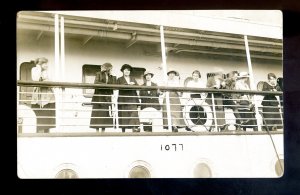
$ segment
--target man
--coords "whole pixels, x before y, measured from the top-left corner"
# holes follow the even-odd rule
[[[113,90],[111,89],[106,89],[96,88],[92,100],[93,110],[91,115],[90,126],[91,128],[95,128],[98,132],[100,127],[104,133],[106,127],[113,127],[113,119],[109,111],[109,107],[111,106],[111,95],[113,94]],[[116,77],[111,75],[112,67],[111,63],[106,63],[101,66],[102,70],[96,73],[96,75],[94,83],[97,84],[116,84]]]

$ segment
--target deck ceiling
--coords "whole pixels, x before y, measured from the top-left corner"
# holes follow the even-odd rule
[[[146,24],[124,22],[82,17],[68,16],[64,16],[65,37],[69,38],[82,39],[84,44],[94,38],[98,38],[110,40],[114,40],[124,42],[127,48],[138,43],[150,43],[160,45],[160,33],[159,26]],[[246,56],[244,40],[244,36],[242,35],[224,33],[180,28],[164,27],[165,41],[169,52],[175,55],[184,53],[221,55],[222,56],[229,56],[244,57]],[[18,34],[35,33],[38,40],[43,33],[49,36],[54,36],[54,15],[49,13],[33,12],[19,12],[17,20],[17,26]],[[251,54],[251,58],[258,59],[282,61],[282,39],[276,39],[266,38],[260,37],[248,36],[249,46]]]

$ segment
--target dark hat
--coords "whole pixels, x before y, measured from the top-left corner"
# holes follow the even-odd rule
[[[144,74],[144,77],[146,77],[146,75],[150,74],[152,78],[154,75],[152,72],[148,71],[147,70]]]
[[[198,74],[199,76],[199,78],[201,78],[201,74],[200,71],[196,70],[195,70],[191,73],[194,74]]]
[[[121,69],[120,69],[122,73],[124,70],[125,69],[129,69],[131,71],[132,70],[132,66],[129,65],[129,64],[126,64],[122,65]]]
[[[104,63],[102,66],[107,69],[108,68],[112,68],[112,64],[110,63]]]
[[[167,73],[168,76],[170,73],[173,73],[177,76],[179,76],[179,73],[177,71],[173,70],[172,70],[168,72]]]

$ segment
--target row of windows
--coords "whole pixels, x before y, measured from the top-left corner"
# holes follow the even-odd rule
[[[149,164],[143,161],[138,161],[134,164],[138,164],[137,165],[133,166],[129,172],[128,177],[129,178],[150,178],[154,176],[152,174],[151,176],[151,172],[150,165]],[[196,165],[193,170],[193,177],[196,178],[209,178],[213,177],[212,171],[210,166],[207,163],[201,162],[197,164]],[[68,169],[63,169],[58,172],[54,178],[65,179],[79,178],[79,176],[73,169],[67,168]],[[276,161],[275,166],[275,172],[278,177],[282,177],[284,168],[284,163],[283,159],[280,159]]]

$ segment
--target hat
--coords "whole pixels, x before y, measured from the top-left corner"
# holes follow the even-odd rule
[[[132,70],[132,66],[129,65],[129,64],[126,64],[122,65],[121,69],[120,69],[122,73],[124,70],[125,69],[129,69],[131,71]]]
[[[179,76],[179,73],[177,71],[173,70],[172,70],[168,72],[167,73],[168,76],[170,73],[173,73],[177,76]]]
[[[147,70],[144,74],[144,77],[146,77],[146,75],[150,74],[152,78],[154,75],[152,72],[148,71]]]
[[[195,69],[192,73],[192,76],[194,74],[198,74],[199,76],[199,78],[201,78],[201,74],[200,71],[196,70]]]
[[[35,62],[37,65],[40,61],[43,65],[43,63],[47,63],[48,61],[48,59],[44,57],[40,57],[42,58],[37,58],[35,61]]]
[[[105,63],[101,66],[106,69],[111,68],[112,68],[112,64],[110,63]]]
[[[221,72],[210,72],[212,73],[207,73],[207,78],[212,77],[221,76],[219,77],[223,78],[223,73]]]
[[[249,78],[249,74],[246,72],[240,72],[237,78],[237,79],[248,78]]]

